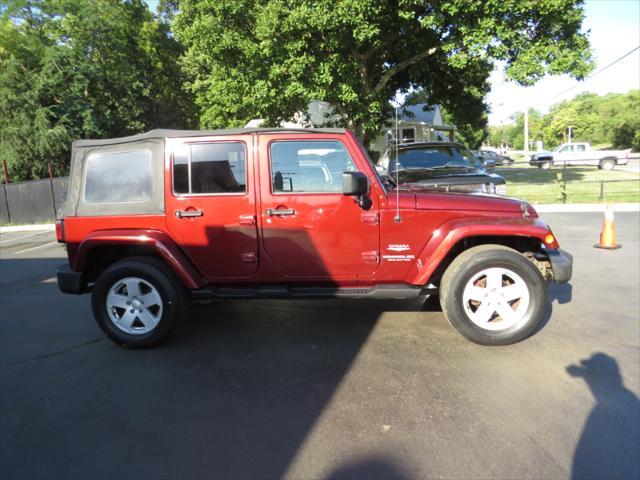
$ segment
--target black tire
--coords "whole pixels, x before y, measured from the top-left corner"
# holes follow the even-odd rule
[[[520,341],[531,335],[539,326],[543,320],[548,306],[548,297],[546,283],[537,267],[523,255],[512,249],[498,245],[481,245],[465,251],[455,258],[443,275],[440,287],[440,300],[443,312],[454,329],[471,341],[483,345],[509,345]],[[463,298],[464,289],[474,276],[489,268],[502,268],[517,274],[525,284],[529,295],[529,304],[516,324],[503,330],[491,330],[477,326],[466,313]]]
[[[175,329],[180,323],[183,311],[187,306],[188,299],[185,289],[172,271],[161,261],[152,257],[133,257],[113,263],[103,271],[97,280],[92,290],[92,310],[99,327],[111,340],[122,346],[133,348],[146,348],[154,346],[165,340]],[[155,288],[162,301],[162,310],[158,311],[159,321],[151,330],[145,333],[128,333],[119,328],[111,318],[107,305],[107,296],[111,288],[119,281],[128,277],[138,278]]]
[[[550,169],[552,165],[550,161],[546,160],[547,161],[543,161],[539,166],[541,169],[546,170]]]
[[[604,159],[599,162],[599,164],[598,168],[602,170],[607,170],[609,171],[614,169],[616,165],[616,161],[612,159]]]

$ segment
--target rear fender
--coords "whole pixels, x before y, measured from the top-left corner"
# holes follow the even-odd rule
[[[190,260],[171,237],[165,233],[157,230],[143,229],[120,229],[118,230],[101,230],[92,232],[79,244],[75,253],[72,268],[78,272],[86,271],[86,261],[91,250],[98,246],[143,246],[151,249],[161,258],[165,261],[183,283],[187,289],[194,289],[201,288],[207,284]]]
[[[434,232],[405,277],[404,282],[415,285],[426,285],[434,272],[453,247],[462,239],[467,238],[487,236],[520,237],[535,238],[544,243],[545,236],[551,233],[547,225],[541,220],[537,218],[533,219],[515,218],[497,219],[493,218],[455,219],[441,224]],[[549,248],[560,248],[554,236],[553,242],[545,245]]]

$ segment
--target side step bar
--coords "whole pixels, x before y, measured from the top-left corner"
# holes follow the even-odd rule
[[[421,287],[404,285],[379,285],[371,287],[355,287],[351,288],[331,287],[293,287],[274,285],[251,288],[209,287],[191,291],[193,299],[199,300],[244,298],[248,299],[255,298],[359,298],[382,299],[400,299],[415,298],[421,295],[436,292]]]

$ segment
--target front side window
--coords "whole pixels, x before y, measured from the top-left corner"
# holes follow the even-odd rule
[[[560,152],[563,153],[568,153],[573,151],[573,145],[567,145],[561,149]]]
[[[272,192],[277,193],[342,193],[342,173],[357,170],[349,154],[341,141],[277,141],[272,143],[270,149]]]
[[[187,144],[174,152],[173,169],[173,186],[175,194],[213,194],[246,193],[246,157],[244,144],[240,142],[216,142],[213,143]]]
[[[90,154],[87,159],[85,167],[84,202],[89,203],[122,203],[145,202],[150,200],[152,195],[152,158],[151,151],[147,149],[140,149],[131,151],[96,153]]]

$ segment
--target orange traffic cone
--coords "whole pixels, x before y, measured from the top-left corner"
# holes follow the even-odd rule
[[[604,222],[601,234],[600,235],[600,243],[593,246],[596,248],[607,249],[611,250],[621,248],[621,245],[616,243],[614,213],[608,205],[604,213]]]

